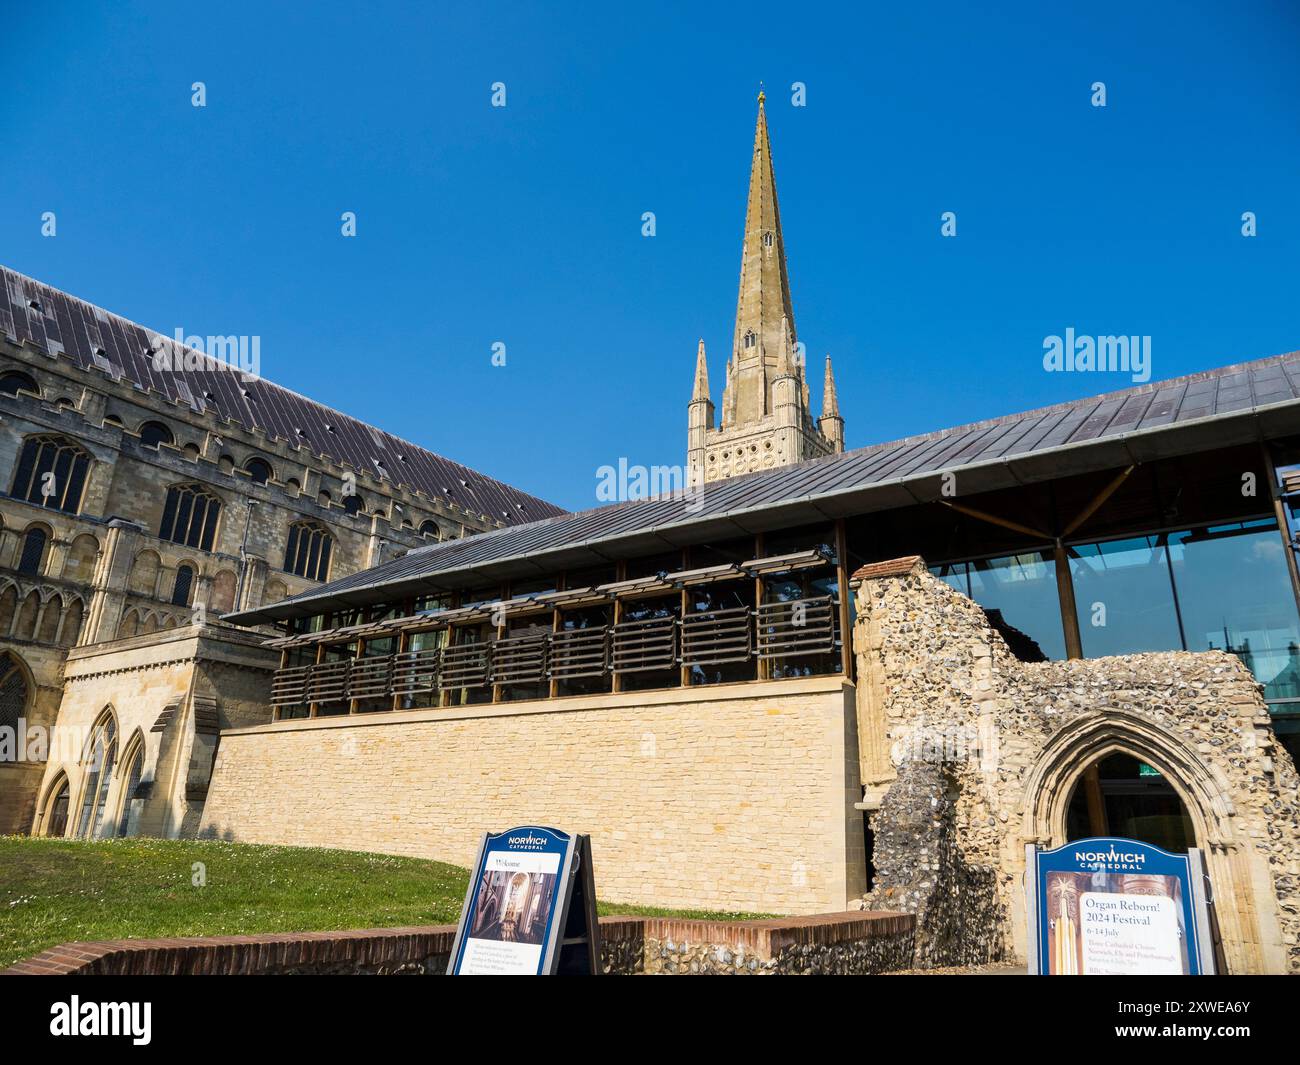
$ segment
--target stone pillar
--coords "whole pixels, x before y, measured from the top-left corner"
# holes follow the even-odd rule
[[[141,529],[133,524],[115,521],[110,524],[98,557],[91,583],[91,590],[79,645],[90,644],[115,639],[124,609],[127,583],[134,558],[138,550]]]
[[[869,810],[877,809],[897,774],[891,755],[887,714],[888,698],[882,654],[881,610],[876,603],[880,594],[878,583],[882,579],[926,572],[924,560],[919,556],[906,557],[863,566],[853,574],[850,585],[855,594],[856,616],[853,628],[853,651],[856,661],[856,689],[860,769],[863,786],[862,806]]]

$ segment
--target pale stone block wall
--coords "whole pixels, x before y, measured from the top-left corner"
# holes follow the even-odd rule
[[[598,892],[603,899],[672,907],[801,914],[839,910],[865,887],[862,822],[853,805],[859,793],[853,688],[838,677],[777,682],[285,722],[224,732],[200,833],[240,841],[376,850],[471,865],[482,831],[538,823],[592,835]]]
[[[39,792],[41,807],[24,827],[42,833],[46,801],[53,785],[66,774],[70,799],[68,834],[74,834],[88,767],[83,762],[85,741],[96,722],[110,709],[117,725],[117,756],[109,787],[101,835],[111,835],[132,797],[126,794],[126,761],[136,741],[143,744],[142,782],[149,797],[135,800],[130,834],[175,837],[196,830],[204,795],[195,789],[191,765],[196,733],[196,707],[213,709],[216,720],[199,724],[199,731],[210,730],[213,742],[219,727],[267,721],[270,678],[280,656],[260,646],[263,638],[243,630],[217,625],[189,627],[74,649],[68,654],[63,701]]]

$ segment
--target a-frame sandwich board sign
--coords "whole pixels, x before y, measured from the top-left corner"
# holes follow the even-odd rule
[[[542,975],[599,973],[599,932],[595,911],[594,879],[589,837],[540,826],[525,826],[495,833],[485,833],[476,858],[447,970],[450,975]]]

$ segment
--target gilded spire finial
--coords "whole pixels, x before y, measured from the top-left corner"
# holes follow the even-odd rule
[[[759,104],[762,105],[765,100],[765,94],[763,86],[763,83],[760,79],[760,91],[757,99]]]

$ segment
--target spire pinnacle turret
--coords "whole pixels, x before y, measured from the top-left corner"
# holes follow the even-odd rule
[[[704,339],[700,338],[698,346],[697,360],[692,398],[692,402],[710,401],[710,392],[708,379],[707,364]]]

